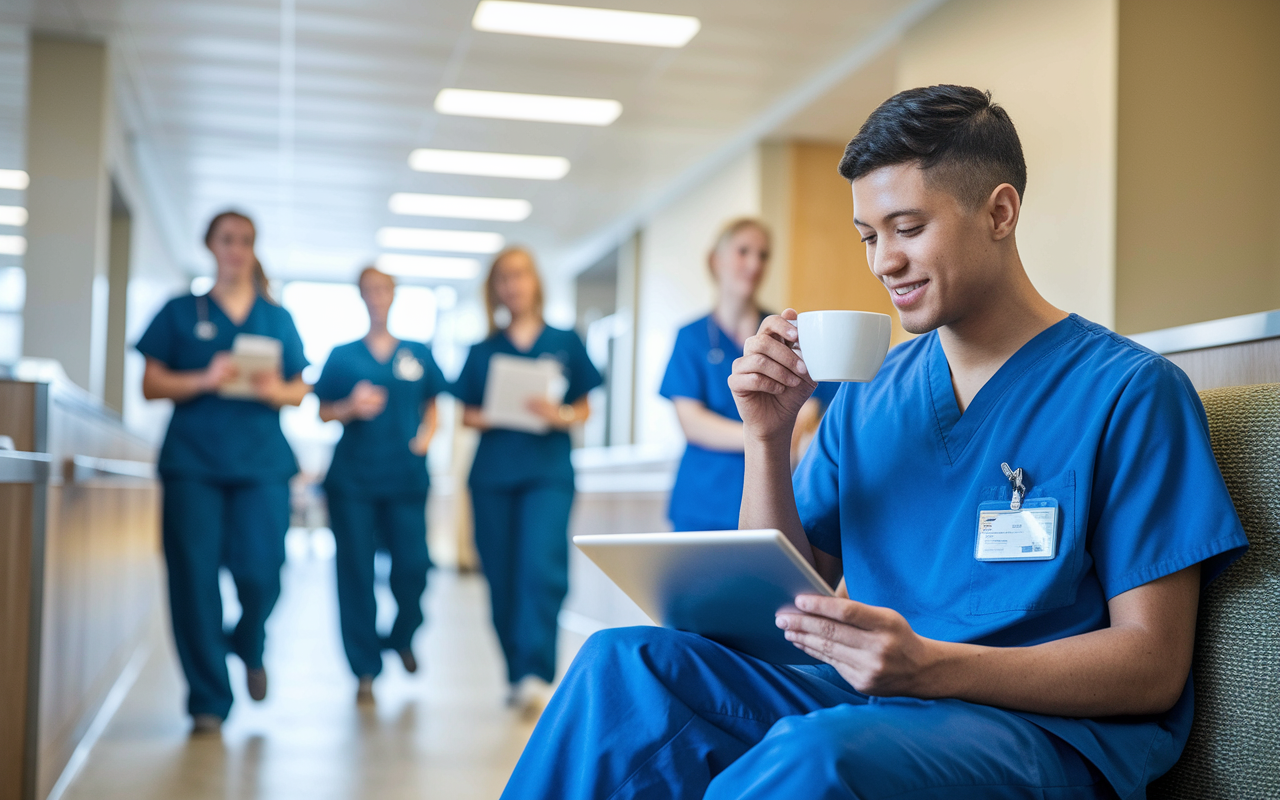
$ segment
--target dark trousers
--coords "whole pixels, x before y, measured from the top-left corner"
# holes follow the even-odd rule
[[[558,613],[568,588],[568,526],[574,491],[571,485],[533,483],[506,487],[471,486],[476,545],[490,589],[493,621],[506,661],[511,684],[530,674],[548,681],[554,680]]]
[[[166,478],[163,484],[163,543],[168,575],[169,600],[176,648],[189,686],[188,711],[192,714],[211,714],[225,718],[233,701],[226,661],[228,651],[238,654],[248,668],[260,668],[263,663],[265,623],[280,594],[280,571],[285,559],[284,538],[289,523],[289,490],[286,482],[221,485],[192,479]],[[224,565],[231,571],[242,610],[241,618],[229,636],[224,631],[218,569]]]
[[[385,649],[400,650],[409,648],[414,634],[423,622],[422,600],[430,564],[426,539],[425,496],[375,498],[334,493],[328,495],[330,522],[336,541],[336,570],[341,629],[345,651],[353,673],[360,677],[378,675],[382,668],[381,652]],[[376,629],[376,604],[374,590],[374,554],[378,547],[384,547],[391,556],[390,587],[398,608],[396,618],[388,636],[381,640]]]

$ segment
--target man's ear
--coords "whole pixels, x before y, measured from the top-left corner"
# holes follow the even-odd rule
[[[998,241],[1008,237],[1014,232],[1020,213],[1020,198],[1016,189],[1009,184],[1005,183],[998,186],[992,193],[987,203],[987,208],[991,221],[993,239]]]

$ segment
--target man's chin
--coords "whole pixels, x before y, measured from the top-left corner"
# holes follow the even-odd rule
[[[942,324],[935,315],[926,313],[904,313],[900,311],[899,316],[901,326],[907,332],[914,335],[921,335],[937,329]]]

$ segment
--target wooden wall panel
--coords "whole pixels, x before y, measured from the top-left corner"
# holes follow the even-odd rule
[[[31,547],[33,487],[29,484],[0,484],[0,722],[0,791],[0,800],[20,800],[22,791],[26,725],[31,589]]]
[[[894,323],[892,340],[895,344],[909,337],[900,327],[897,314],[882,283],[871,272],[866,261],[865,248],[852,221],[852,202],[849,184],[835,171],[844,149],[840,144],[792,142],[792,169],[790,243],[790,301],[797,310],[846,309],[881,312],[890,315]]]
[[[1198,391],[1229,386],[1250,385],[1264,383],[1280,383],[1280,339],[1266,339],[1213,348],[1170,354],[1166,357],[1185,371]]]

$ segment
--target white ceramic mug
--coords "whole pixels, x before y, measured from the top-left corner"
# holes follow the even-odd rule
[[[847,310],[822,310],[799,313],[797,321],[800,348],[810,376],[817,381],[866,382],[874,378],[886,355],[890,344],[891,320],[889,316],[881,313]]]

